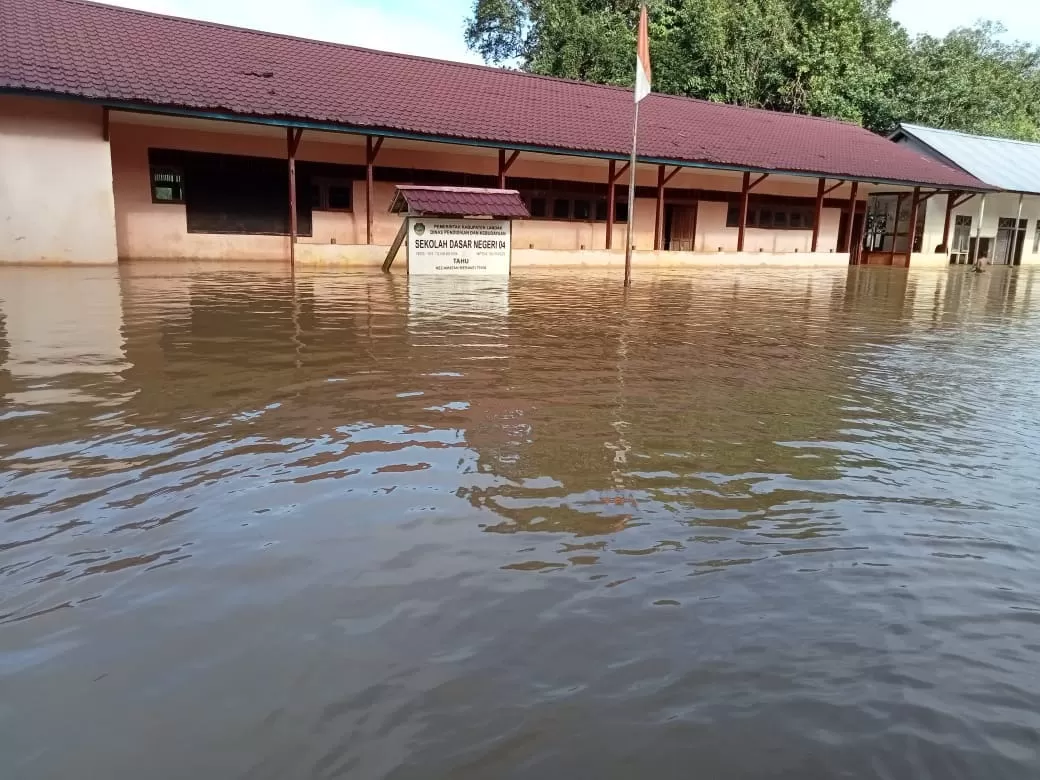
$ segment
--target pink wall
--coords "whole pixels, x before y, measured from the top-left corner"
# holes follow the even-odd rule
[[[102,109],[72,102],[0,95],[0,262],[92,264],[116,263],[117,257],[110,146],[103,136]]]
[[[715,202],[700,202],[699,206],[696,245],[696,251],[707,252],[721,251],[732,252],[737,250],[738,229],[726,227],[728,204]],[[812,230],[774,230],[746,228],[744,252],[786,253],[790,252],[807,253],[812,251]],[[838,229],[841,213],[840,209],[824,209],[822,215],[818,252],[829,252],[837,250]]]
[[[285,131],[257,126],[188,120],[128,117],[114,114],[111,130],[115,204],[119,254],[122,258],[274,259],[284,259],[288,253],[288,238],[275,236],[230,236],[187,233],[184,206],[151,203],[147,150],[153,147],[277,157],[286,157]],[[434,169],[496,175],[498,151],[387,139],[380,153],[377,164],[396,167]],[[513,242],[517,249],[591,250],[605,248],[605,223],[533,220],[514,223]],[[355,181],[353,213],[313,212],[313,236],[299,238],[300,244],[337,245],[349,254],[349,247],[365,244],[365,182]],[[607,177],[608,162],[522,153],[509,172],[509,176],[603,182]],[[306,131],[297,154],[300,160],[364,165],[364,139],[356,136],[334,135]],[[737,230],[725,227],[726,207],[724,203],[699,203],[697,251],[735,251]],[[746,252],[809,252],[811,231],[747,230]],[[373,204],[374,216],[373,243],[382,247],[393,243],[401,218],[388,212],[396,185],[375,182]],[[683,170],[669,183],[669,187],[740,191],[741,173]],[[636,205],[634,242],[640,250],[653,249],[656,207],[653,199],[639,199]],[[772,176],[755,189],[755,193],[815,197],[815,180]],[[827,209],[824,214],[820,248],[825,252],[836,248],[839,210]],[[637,185],[656,186],[656,167],[640,166]],[[615,225],[613,249],[623,252],[625,224]],[[626,175],[617,184],[619,195],[628,186]],[[834,198],[846,196],[844,187],[828,196]]]

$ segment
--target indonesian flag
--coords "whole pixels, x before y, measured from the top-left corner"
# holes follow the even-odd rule
[[[651,67],[649,51],[648,28],[647,10],[645,4],[641,6],[638,35],[635,92],[635,102],[637,103],[651,93]]]

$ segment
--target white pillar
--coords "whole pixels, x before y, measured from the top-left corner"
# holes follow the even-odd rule
[[[986,194],[982,194],[980,199],[978,215],[978,223],[976,227],[976,243],[972,255],[972,264],[977,266],[979,254],[979,246],[981,239],[982,224],[985,211]]]

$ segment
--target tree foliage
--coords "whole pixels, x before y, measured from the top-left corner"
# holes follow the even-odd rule
[[[885,133],[901,120],[971,132],[1040,140],[1040,50],[1031,45],[1003,42],[1001,26],[990,23],[953,31],[943,38],[911,37],[890,15],[891,0],[648,0],[655,90],[723,102],[851,120]],[[635,28],[640,0],[475,0],[465,34],[468,45],[490,63],[516,66],[533,73],[628,86],[634,79]]]

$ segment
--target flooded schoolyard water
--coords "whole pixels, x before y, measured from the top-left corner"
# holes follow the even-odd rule
[[[115,269],[0,269],[0,739],[4,778],[223,778],[1025,778],[1040,772],[1040,273],[995,269],[985,275],[881,269],[636,272],[636,286],[623,295],[617,275],[567,271],[479,281],[323,272],[134,264]]]

